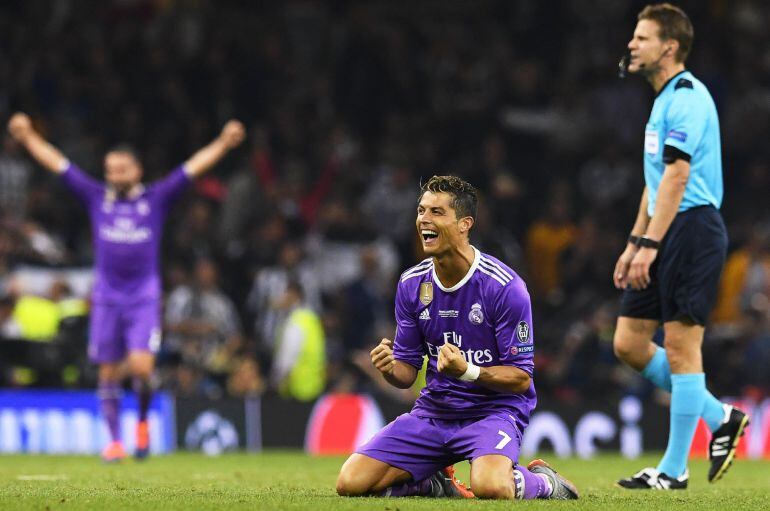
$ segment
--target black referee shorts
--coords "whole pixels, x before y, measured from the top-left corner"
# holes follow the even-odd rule
[[[700,206],[677,214],[663,240],[657,257],[651,267],[651,284],[644,290],[625,289],[621,301],[620,316],[643,319],[653,319],[665,322],[688,319],[697,324],[705,325],[716,299],[721,272],[726,258],[728,240],[724,223],[718,210],[711,206]]]

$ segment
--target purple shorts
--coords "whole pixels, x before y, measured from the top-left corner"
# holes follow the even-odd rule
[[[161,340],[160,303],[156,301],[127,305],[102,304],[96,303],[92,304],[90,318],[88,355],[93,363],[111,363],[121,361],[129,351],[148,351],[155,354],[159,349]]]
[[[375,435],[371,440],[361,447],[356,452],[409,472],[415,481],[420,481],[447,466],[463,460],[472,460],[481,456],[494,454],[507,456],[515,466],[518,462],[521,440],[521,433],[513,418],[509,415],[502,413],[481,418],[450,420],[419,417],[410,413],[401,415]]]

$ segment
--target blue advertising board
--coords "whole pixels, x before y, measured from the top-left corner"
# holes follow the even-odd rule
[[[109,440],[107,428],[100,415],[99,402],[95,391],[37,390],[0,390],[0,453],[98,454]],[[175,415],[173,398],[165,393],[157,393],[153,398],[148,415],[151,440],[151,453],[158,454],[174,450],[176,445]],[[133,452],[137,419],[137,401],[134,394],[126,393],[122,400],[120,423],[123,442],[128,452]]]

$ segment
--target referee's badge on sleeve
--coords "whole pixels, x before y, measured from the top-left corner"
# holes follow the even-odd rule
[[[644,144],[645,148],[645,152],[652,155],[656,155],[659,150],[659,136],[657,131],[648,129],[645,132],[645,139]]]

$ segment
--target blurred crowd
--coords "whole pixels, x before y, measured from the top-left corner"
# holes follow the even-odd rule
[[[636,14],[646,2],[626,0],[491,1],[312,1],[114,0],[106,1],[32,0],[0,4],[0,120],[19,109],[29,113],[40,131],[90,174],[101,177],[103,153],[117,142],[129,142],[140,151],[147,181],[159,178],[215,136],[227,118],[243,120],[250,140],[193,188],[173,209],[164,236],[165,333],[159,359],[158,384],[181,395],[218,397],[273,392],[308,401],[325,389],[388,392],[399,399],[412,400],[414,392],[393,390],[372,374],[367,351],[394,332],[393,299],[398,274],[421,259],[413,226],[419,184],[434,174],[458,174],[478,187],[482,199],[473,244],[511,265],[527,282],[534,302],[537,392],[553,399],[576,400],[622,393],[648,394],[651,388],[614,358],[611,343],[620,294],[611,283],[611,273],[634,219],[642,189],[641,150],[644,124],[654,96],[648,85],[639,78],[617,79],[616,63],[633,31]],[[715,395],[770,392],[770,203],[765,198],[770,184],[770,35],[770,5],[760,0],[680,1],[693,20],[697,38],[688,67],[711,89],[721,116],[726,194],[723,212],[730,235],[730,253],[703,353]],[[69,271],[92,263],[87,214],[53,177],[38,168],[6,135],[0,157],[0,337],[0,385],[93,385],[82,344],[88,305]],[[54,377],[2,349],[30,338],[41,347],[67,341],[83,349],[65,350]],[[37,329],[46,313],[51,324]]]

